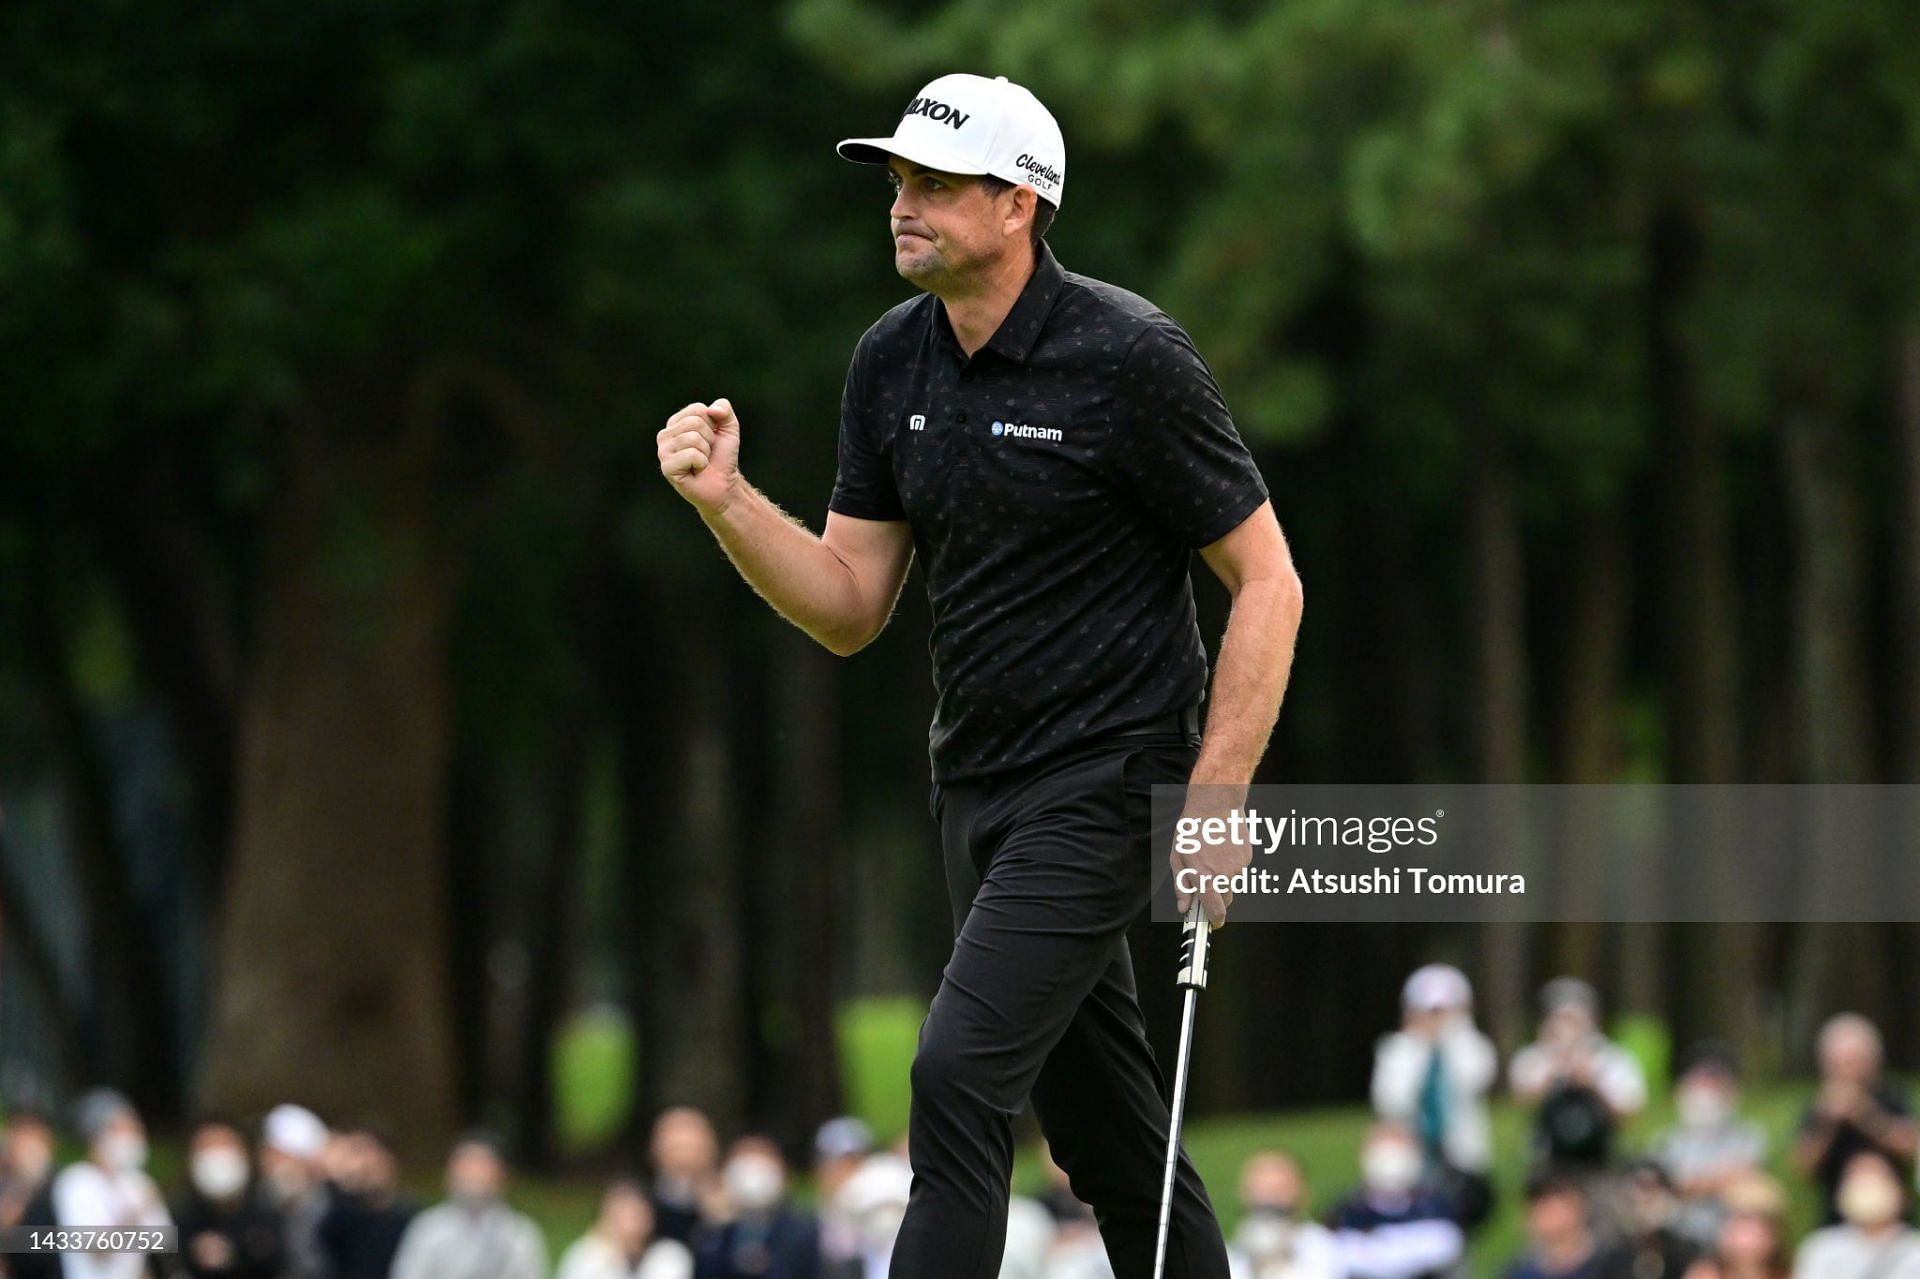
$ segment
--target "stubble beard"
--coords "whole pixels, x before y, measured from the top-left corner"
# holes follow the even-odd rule
[[[899,275],[924,290],[936,291],[938,286],[946,282],[952,273],[941,250],[929,240],[924,245],[904,254],[896,248],[895,265]]]

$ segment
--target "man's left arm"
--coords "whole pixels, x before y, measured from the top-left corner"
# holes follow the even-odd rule
[[[1117,453],[1124,476],[1150,516],[1186,545],[1197,550],[1233,597],[1229,620],[1216,665],[1206,729],[1191,783],[1208,789],[1188,795],[1188,813],[1224,817],[1228,808],[1239,807],[1273,728],[1289,674],[1302,605],[1301,586],[1258,468],[1239,434],[1216,381],[1188,335],[1171,322],[1151,325],[1137,337],[1122,364],[1115,391]],[[1190,895],[1180,891],[1181,870],[1192,868],[1207,876],[1237,872],[1249,858],[1245,847],[1206,845],[1192,857],[1172,855],[1176,901],[1182,915],[1190,907]],[[1228,897],[1212,890],[1201,892],[1211,923],[1223,923]]]
[[[1288,682],[1303,605],[1303,590],[1271,503],[1267,501],[1225,537],[1201,549],[1200,555],[1232,596],[1228,622],[1220,648],[1202,747],[1191,779],[1194,784],[1248,785],[1267,746]]]
[[[1198,798],[1208,810],[1239,805],[1270,740],[1288,682],[1303,608],[1303,590],[1271,503],[1266,501],[1227,535],[1200,549],[1201,556],[1232,596],[1228,622],[1218,655],[1203,740],[1189,784],[1217,788]],[[1208,875],[1231,874],[1246,862],[1246,849],[1229,845],[1206,848],[1181,862]],[[1199,895],[1213,927],[1223,926],[1230,895],[1210,890]],[[1190,908],[1191,896],[1176,889],[1176,908],[1183,914]]]

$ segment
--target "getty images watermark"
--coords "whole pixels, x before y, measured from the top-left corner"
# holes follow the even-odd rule
[[[1221,889],[1231,894],[1233,922],[1605,922],[1920,921],[1920,786],[1819,786],[1511,785],[1334,786],[1154,787],[1154,917],[1172,921],[1174,877],[1182,891]]]

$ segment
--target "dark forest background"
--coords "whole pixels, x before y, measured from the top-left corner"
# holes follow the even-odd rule
[[[653,432],[683,402],[730,395],[744,419],[746,473],[816,527],[831,483],[839,385],[857,335],[907,288],[889,269],[882,176],[833,157],[836,138],[882,129],[921,81],[954,68],[1010,74],[1054,107],[1071,145],[1072,189],[1050,239],[1067,266],[1150,294],[1196,335],[1266,471],[1310,598],[1291,693],[1262,780],[1920,781],[1920,44],[1900,0],[1287,0],[728,4],[578,0],[213,0],[196,6],[13,0],[0,14],[0,1093],[53,1095],[112,1081],[162,1119],[298,1099],[430,1143],[472,1118],[505,1123],[535,1162],[553,1153],[552,1042],[565,1017],[590,1004],[625,1009],[641,1044],[633,1122],[676,1100],[795,1138],[844,1102],[834,1011],[856,996],[929,993],[945,954],[945,909],[925,807],[926,607],[916,577],[888,634],[850,663],[817,650],[753,599],[654,469]],[[1817,1019],[1845,1005],[1882,1019],[1896,1065],[1920,1060],[1912,928],[1758,925],[1421,929],[1247,927],[1229,935],[1204,1024],[1196,1105],[1212,1113],[1354,1098],[1409,967],[1448,957],[1476,978],[1483,1022],[1509,1047],[1528,1033],[1534,984],[1562,970],[1594,978],[1615,1008],[1742,1044],[1760,1073],[1803,1068]],[[1143,971],[1172,971],[1166,930],[1142,930]],[[1209,640],[1221,625],[1222,592],[1200,581]],[[1173,990],[1145,983],[1163,1029]]]

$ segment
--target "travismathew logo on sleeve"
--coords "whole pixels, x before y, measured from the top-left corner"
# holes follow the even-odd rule
[[[912,101],[904,114],[903,119],[917,114],[926,116],[931,120],[948,123],[958,131],[970,118],[970,113],[961,112],[949,104],[925,97],[918,97]]]

